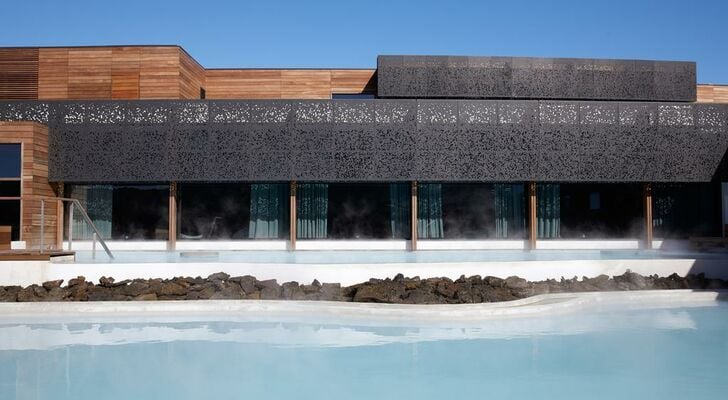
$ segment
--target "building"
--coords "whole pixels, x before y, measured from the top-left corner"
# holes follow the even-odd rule
[[[61,248],[63,239],[90,240],[90,226],[52,197],[78,199],[112,249],[451,249],[662,248],[694,237],[724,237],[728,223],[728,86],[696,84],[696,65],[692,62],[484,57],[380,56],[375,69],[205,69],[179,46],[112,46],[108,47],[2,48],[0,57],[0,225],[12,225],[12,238],[30,247]],[[90,244],[74,243],[76,249]]]

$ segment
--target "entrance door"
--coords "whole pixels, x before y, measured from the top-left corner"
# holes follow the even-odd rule
[[[0,143],[0,226],[11,226],[11,240],[15,241],[20,240],[20,226],[21,204],[20,200],[21,192],[21,144],[8,144]]]

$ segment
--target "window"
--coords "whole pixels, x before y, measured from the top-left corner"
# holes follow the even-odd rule
[[[21,175],[21,144],[0,144],[0,178],[19,178]]]
[[[721,236],[721,189],[719,183],[662,183],[653,185],[653,228],[655,238],[666,239],[687,239],[691,237],[710,236]]]
[[[11,226],[11,240],[15,241],[20,240],[20,211],[21,181],[21,144],[0,144],[0,198],[5,198],[0,201],[0,225],[7,226]]]
[[[284,239],[289,237],[288,209],[289,185],[281,183],[179,183],[178,188],[178,228],[177,237],[181,240],[232,240],[255,239]]]
[[[644,227],[641,184],[538,184],[537,189],[537,229],[539,238],[548,239],[553,238],[576,239],[611,239],[640,238],[644,231]]]
[[[409,183],[307,183],[297,185],[297,238],[302,239],[408,239],[411,234],[409,229],[411,193]]]
[[[205,99],[206,97],[206,90],[204,88],[200,88],[200,99]]]
[[[135,185],[113,184],[111,185],[67,185],[68,196],[79,200],[87,212],[104,239],[121,240],[168,240],[169,185],[153,184]],[[91,239],[92,231],[80,215],[74,213],[73,224],[73,239]],[[66,217],[63,222],[68,224],[68,207],[66,207]]]
[[[376,95],[373,93],[332,93],[332,99],[347,99],[356,100],[371,99],[375,99]]]
[[[490,184],[480,183],[425,183],[418,186],[418,237],[424,239],[525,239],[526,230],[525,185],[518,183],[513,184],[509,183]]]

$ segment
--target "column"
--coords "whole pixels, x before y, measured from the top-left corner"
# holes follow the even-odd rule
[[[537,216],[537,209],[536,182],[528,182],[528,216],[529,214],[528,223],[528,248],[535,251],[537,243],[537,229],[538,225]]]
[[[296,213],[297,209],[297,199],[296,195],[297,187],[297,183],[293,180],[290,184],[289,209],[289,235],[290,245],[289,250],[293,251],[296,249],[297,227],[297,217]]]
[[[411,239],[410,244],[411,242],[410,250],[413,251],[417,250],[417,245],[418,231],[417,227],[418,221],[417,222],[418,212],[418,203],[417,184],[416,180],[411,183],[411,198],[410,221]]]
[[[653,235],[653,211],[652,207],[653,203],[652,198],[652,185],[649,183],[645,183],[643,187],[643,203],[645,222],[645,249],[652,249]]]
[[[177,182],[171,182],[169,186],[169,195],[168,218],[168,235],[167,250],[176,250],[177,230]]]

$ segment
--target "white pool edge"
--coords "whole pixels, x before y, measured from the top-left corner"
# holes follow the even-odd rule
[[[16,321],[47,322],[55,319],[93,321],[127,320],[136,317],[149,321],[162,320],[166,317],[178,317],[192,316],[206,320],[269,319],[298,319],[307,321],[332,319],[338,322],[357,321],[425,321],[429,323],[484,320],[501,317],[523,317],[570,312],[606,305],[635,310],[665,308],[716,306],[721,299],[728,297],[728,290],[648,290],[640,291],[569,293],[545,294],[508,302],[448,305],[383,304],[321,301],[248,300],[159,301],[87,302],[0,303],[0,322]]]

